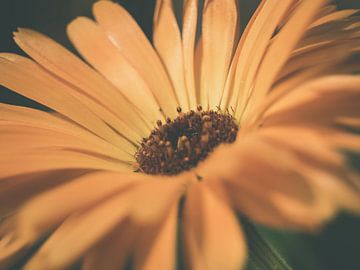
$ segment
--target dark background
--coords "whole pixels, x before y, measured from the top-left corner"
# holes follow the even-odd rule
[[[360,218],[343,214],[326,226],[322,232],[314,235],[292,232],[282,232],[265,228],[260,228],[261,233],[276,247],[294,269],[307,270],[317,269],[330,270],[355,270],[360,269]],[[47,34],[71,50],[74,51],[65,34],[66,25],[77,16],[91,16],[91,5],[96,0],[0,0],[0,51],[21,53],[12,39],[12,32],[19,27],[31,28]],[[155,0],[118,0],[135,18],[149,37],[151,37],[152,17]],[[38,105],[4,88],[0,88],[0,102],[30,106]],[[244,25],[259,1],[240,0],[241,19]],[[360,8],[360,0],[335,0],[340,8]],[[174,0],[175,4],[179,6],[180,0]]]

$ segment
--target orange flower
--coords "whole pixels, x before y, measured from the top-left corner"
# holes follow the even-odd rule
[[[109,1],[99,1],[94,6],[95,21],[87,18],[77,18],[68,26],[68,34],[75,47],[92,68],[54,41],[35,31],[20,28],[15,34],[15,41],[32,59],[9,53],[0,53],[0,84],[50,108],[51,112],[0,103],[0,215],[6,217],[0,228],[0,266],[6,268],[20,261],[35,244],[41,247],[27,261],[24,270],[62,269],[81,261],[84,269],[121,269],[131,257],[135,269],[174,269],[176,257],[177,227],[180,228],[187,269],[241,269],[246,259],[246,246],[243,233],[234,212],[239,212],[256,222],[280,228],[315,230],[342,209],[360,213],[360,184],[358,175],[347,166],[342,150],[360,151],[360,138],[349,131],[360,126],[360,76],[348,75],[359,70],[359,64],[350,57],[360,49],[360,24],[355,10],[337,10],[323,0],[268,0],[262,1],[240,38],[236,0],[204,0],[201,34],[197,34],[198,0],[185,0],[181,32],[178,26],[170,0],[158,0],[155,11],[153,45],[148,41],[136,23],[122,7]]]

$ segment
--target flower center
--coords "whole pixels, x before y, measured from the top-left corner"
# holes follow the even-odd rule
[[[181,108],[177,109],[179,116],[172,120],[168,118],[164,124],[159,120],[157,123],[157,128],[152,131],[149,137],[143,139],[138,150],[135,155],[139,167],[139,171],[149,174],[162,174],[171,175],[176,174],[194,167],[210,153],[217,146],[222,143],[231,143],[235,141],[238,130],[238,127],[233,116],[227,112],[209,110],[204,112],[199,105],[196,112],[192,110],[186,113],[182,112]]]

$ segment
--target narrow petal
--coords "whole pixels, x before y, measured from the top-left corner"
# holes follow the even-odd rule
[[[240,137],[239,142],[234,145],[217,149],[198,169],[197,173],[207,180],[216,179],[227,191],[235,207],[256,220],[265,224],[285,228],[291,228],[313,230],[322,225],[334,215],[338,209],[343,208],[345,204],[339,203],[339,197],[332,188],[337,185],[342,186],[341,181],[334,173],[332,180],[329,176],[319,178],[320,172],[325,173],[329,169],[323,166],[317,172],[312,164],[313,158],[305,162],[293,149],[288,149],[282,144],[278,145],[273,142],[268,142],[258,135]],[[352,209],[358,202],[358,198],[348,189],[344,194],[342,189],[341,194],[351,195],[351,203],[344,208]],[[262,214],[267,208],[274,216]],[[326,190],[322,187],[328,182],[329,186]],[[337,160],[336,166],[344,166]],[[259,200],[258,207],[251,208]],[[292,135],[289,140],[296,137]],[[272,158],[276,155],[276,159]]]
[[[203,48],[203,43],[201,37],[197,44],[195,50],[194,69],[195,69],[194,74],[195,72],[195,79],[196,93],[196,97],[198,104],[202,104],[201,95],[201,80],[202,68]]]
[[[33,150],[29,152],[24,152],[20,155],[15,155],[7,157],[0,156],[0,179],[14,176],[24,174],[42,172],[51,170],[74,169],[84,169],[107,170],[117,172],[131,172],[133,167],[129,164],[105,158],[92,153],[78,151],[55,149],[48,149],[46,150],[40,149],[38,150]]]
[[[138,246],[135,247],[134,262],[135,266],[134,269],[150,270],[155,269],[171,270],[176,268],[176,238],[177,220],[178,208],[176,203],[170,210],[165,219],[161,221],[159,225],[143,229],[138,240]]]
[[[85,270],[97,270],[101,269],[112,270],[118,270],[123,268],[130,256],[133,246],[133,242],[135,238],[137,231],[134,225],[126,221],[119,226],[104,239],[91,249],[84,257],[82,269]]]
[[[314,227],[309,220],[300,221],[294,218],[290,218],[283,214],[274,204],[270,202],[267,196],[262,196],[255,192],[249,192],[249,190],[243,190],[236,188],[230,186],[227,190],[230,199],[234,208],[255,222],[276,228],[283,229],[287,229],[291,228],[296,229],[308,229]]]
[[[191,188],[187,196],[184,209],[184,236],[185,240],[188,269],[225,269],[234,270],[241,269],[245,262],[246,258],[246,251],[245,240],[235,216],[225,202],[214,194],[207,185],[202,183],[196,185]]]
[[[198,0],[185,0],[184,3],[184,10],[182,32],[182,40],[184,60],[185,76],[186,83],[188,94],[189,100],[189,104],[191,109],[195,109],[198,102],[196,92],[195,77],[195,73],[194,66],[195,68],[194,58],[196,38],[196,34],[198,17]]]
[[[111,41],[121,52],[127,60],[139,73],[149,85],[157,100],[166,116],[173,117],[177,117],[176,108],[178,104],[176,97],[169,78],[159,58],[149,42],[133,18],[129,15],[125,9],[118,5],[109,1],[100,1],[95,4],[93,9],[96,20],[105,31]]]
[[[174,203],[178,202],[181,196],[185,193],[187,180],[188,182],[187,176],[181,175],[177,177],[162,177],[155,180],[144,183],[137,188],[133,196],[133,202],[131,212],[131,217],[134,223],[143,224],[157,224],[158,221],[164,218],[166,214]]]
[[[185,111],[189,111],[189,101],[188,92],[186,88],[184,70],[183,50],[181,36],[174,12],[173,5],[171,0],[157,0],[156,5],[156,10],[154,18],[153,41],[155,47],[164,65],[165,66],[172,81],[174,88],[180,107]]]
[[[10,256],[14,256],[24,248],[28,248],[43,235],[63,221],[67,217],[75,212],[80,211],[103,199],[108,195],[114,194],[134,181],[128,180],[119,181],[115,174],[107,173],[95,173],[78,179],[72,182],[67,183],[36,197],[23,206],[15,215],[11,217],[1,224],[0,231],[2,238],[0,244],[1,253],[0,263],[9,259]],[[34,266],[35,269],[54,269],[50,266],[48,267],[40,262],[39,268]],[[67,232],[69,230],[65,230],[60,229],[60,235]],[[58,234],[54,234],[55,242]],[[39,262],[35,258],[35,265]],[[78,242],[76,243],[80,246],[83,244]],[[77,219],[72,219],[71,223]],[[50,246],[52,245],[50,240]]]
[[[120,52],[108,38],[101,27],[89,19],[84,17],[80,17],[71,22],[68,26],[67,31],[70,39],[76,48],[88,62],[102,74],[120,90],[123,95],[129,99],[149,122],[154,126],[158,119],[162,119],[162,115],[159,111],[159,106],[148,86],[137,72],[127,61]]]
[[[332,42],[336,43],[342,40],[355,39],[360,37],[358,21],[360,20],[356,17],[351,17],[346,19],[337,21],[331,21],[315,27],[308,29],[305,35],[298,44],[293,54],[298,52],[300,50],[304,50],[303,48],[324,44],[328,44]]]
[[[79,214],[75,214],[68,218],[50,237],[42,246],[39,251],[35,254],[27,264],[24,269],[28,270],[63,269],[67,267],[77,260],[81,256],[115,229],[120,224],[124,221],[129,211],[129,206],[126,200],[129,197],[122,194],[109,199],[90,210]]]
[[[78,96],[74,96],[70,87],[55,78],[45,71],[38,65],[27,58],[15,55],[1,55],[0,57],[0,84],[13,90],[18,93],[36,101],[51,108],[82,126],[88,129],[102,138],[114,144],[129,150],[132,148],[127,141],[117,134],[99,118],[97,114],[89,108],[90,104],[99,109],[99,106],[93,103],[85,104],[80,101]],[[131,136],[135,137],[140,136],[133,132]]]
[[[103,140],[87,130],[67,119],[61,118],[53,113],[50,113],[34,109],[6,104],[0,104],[0,119],[1,121],[0,126],[5,125],[16,127],[35,129],[48,131],[69,135],[85,141],[101,148],[106,148],[109,153],[116,152],[118,158],[123,157],[123,160],[132,160],[131,155],[133,158],[133,151],[127,152]],[[22,143],[26,143],[25,139]]]
[[[359,97],[360,92],[359,85],[360,80],[359,76],[334,75],[334,76],[325,77],[305,84],[300,86],[296,89],[273,105],[266,113],[267,124],[282,124],[308,123],[328,124],[333,122],[337,117],[359,117],[360,98]]]
[[[348,60],[338,62],[339,58],[333,62],[329,62],[315,65],[299,71],[292,75],[281,80],[274,86],[272,91],[268,94],[265,100],[261,104],[258,108],[256,113],[254,113],[253,118],[247,122],[247,124],[255,122],[256,123],[260,119],[261,119],[266,111],[277,102],[287,95],[288,95],[293,91],[297,91],[299,86],[305,84],[310,81],[321,77],[326,77],[330,76],[344,74],[355,73],[360,69],[360,65],[358,62],[346,61]]]
[[[277,74],[285,63],[297,43],[303,35],[307,28],[311,23],[315,15],[326,2],[325,0],[303,0],[293,13],[291,17],[277,35],[274,41],[268,49],[257,74],[257,78],[255,83],[252,97],[249,102],[250,108],[255,108],[264,97],[269,90]]]
[[[281,127],[264,129],[261,134],[266,136],[262,139],[279,148],[285,149],[295,155],[302,164],[300,164],[302,173],[305,177],[309,178],[311,184],[319,187],[323,193],[329,196],[330,200],[334,201],[339,207],[358,212],[360,209],[360,192],[354,188],[350,181],[353,174],[350,168],[344,167],[345,159],[339,151],[339,147],[351,147],[356,151],[356,144],[359,144],[360,140],[359,136],[352,135],[348,135],[344,132],[329,129],[309,128],[305,126],[299,126],[295,127]]]
[[[5,179],[1,179],[0,184],[0,216],[6,216],[18,209],[25,202],[43,192],[59,185],[78,178],[88,172],[85,170],[60,170],[58,171],[49,171],[37,173],[33,173],[25,175],[21,175],[10,178]]]
[[[131,155],[118,150],[118,148],[110,147],[112,146],[103,142],[105,141],[100,141],[97,143],[92,140],[88,140],[60,132],[56,132],[45,129],[23,125],[14,124],[5,122],[0,122],[0,146],[4,154],[11,156],[21,155],[21,153],[41,149],[43,150],[48,149],[71,149],[75,151],[91,152],[108,158],[125,162],[128,162],[133,159]]]
[[[342,20],[347,18],[359,12],[359,10],[355,9],[346,9],[344,10],[340,10],[332,12],[320,18],[314,22],[312,23],[310,27],[314,27],[331,22],[332,21]]]
[[[260,4],[241,37],[232,63],[223,99],[223,107],[227,105],[235,110],[241,110],[245,103],[249,92],[249,84],[253,82],[254,73],[257,69],[266,50],[269,42],[277,26],[287,10],[288,10],[292,2],[287,0],[283,1],[275,0],[270,0],[268,1],[264,1]],[[247,83],[247,89],[245,86],[245,80]]]
[[[98,108],[97,114],[103,116],[105,121],[109,122],[110,125],[120,133],[126,132],[120,124],[123,122],[128,124],[126,128],[129,132],[133,128],[142,130],[147,127],[138,114],[120,92],[108,82],[100,75],[88,66],[77,57],[56,42],[38,32],[27,29],[20,29],[15,34],[15,40],[19,46],[42,66],[51,73],[60,78],[71,86],[72,93],[84,100],[88,99],[95,100],[94,108]],[[100,105],[112,113],[105,113],[104,109],[100,112],[98,107]],[[114,113],[117,117],[114,119],[113,115]]]
[[[184,183],[180,181],[155,180],[153,177],[141,176],[136,175],[126,183],[134,183],[133,179],[139,179],[138,183],[123,190],[112,189],[112,195],[106,197],[93,207],[87,210],[80,212],[74,212],[50,237],[40,249],[38,253],[32,258],[25,269],[52,269],[63,268],[74,262],[102,241],[117,228],[126,221],[130,221],[136,226],[151,226],[158,223],[164,219],[169,211],[170,206],[174,204],[178,199],[175,195],[174,190],[177,190],[178,196],[182,195],[179,191]],[[155,182],[155,188],[149,189],[149,184]],[[147,179],[154,180],[148,182]],[[58,212],[62,213],[61,208]],[[119,182],[122,180],[115,179]]]
[[[351,40],[347,39],[341,39],[324,45],[314,47],[309,50],[299,51],[291,57],[281,73],[278,74],[277,80],[284,78],[297,72],[306,69],[308,69],[316,65],[326,65],[330,66],[343,61],[351,55],[351,53],[355,53],[360,50],[360,39],[355,39]]]
[[[202,28],[202,41],[203,47],[201,75],[201,104],[206,108],[214,108],[219,105],[224,90],[226,77],[228,72],[233,53],[236,35],[237,19],[237,10],[236,1],[232,0],[213,0],[215,1],[207,0],[204,5]]]
[[[80,211],[100,201],[105,198],[108,198],[115,194],[118,194],[135,183],[134,176],[111,173],[93,173],[81,177],[68,183],[66,183],[39,195],[32,199],[19,209],[18,213],[13,218],[16,222],[16,229],[19,230],[18,234],[30,239],[36,239],[40,235],[45,233],[63,221],[67,217],[73,213]]]

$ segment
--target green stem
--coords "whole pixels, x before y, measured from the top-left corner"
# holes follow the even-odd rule
[[[242,219],[242,223],[245,230],[247,236],[247,240],[249,251],[249,258],[250,262],[254,267],[255,269],[264,270],[290,270],[292,269],[276,250],[263,238],[257,230],[255,226],[248,221],[249,220]]]

